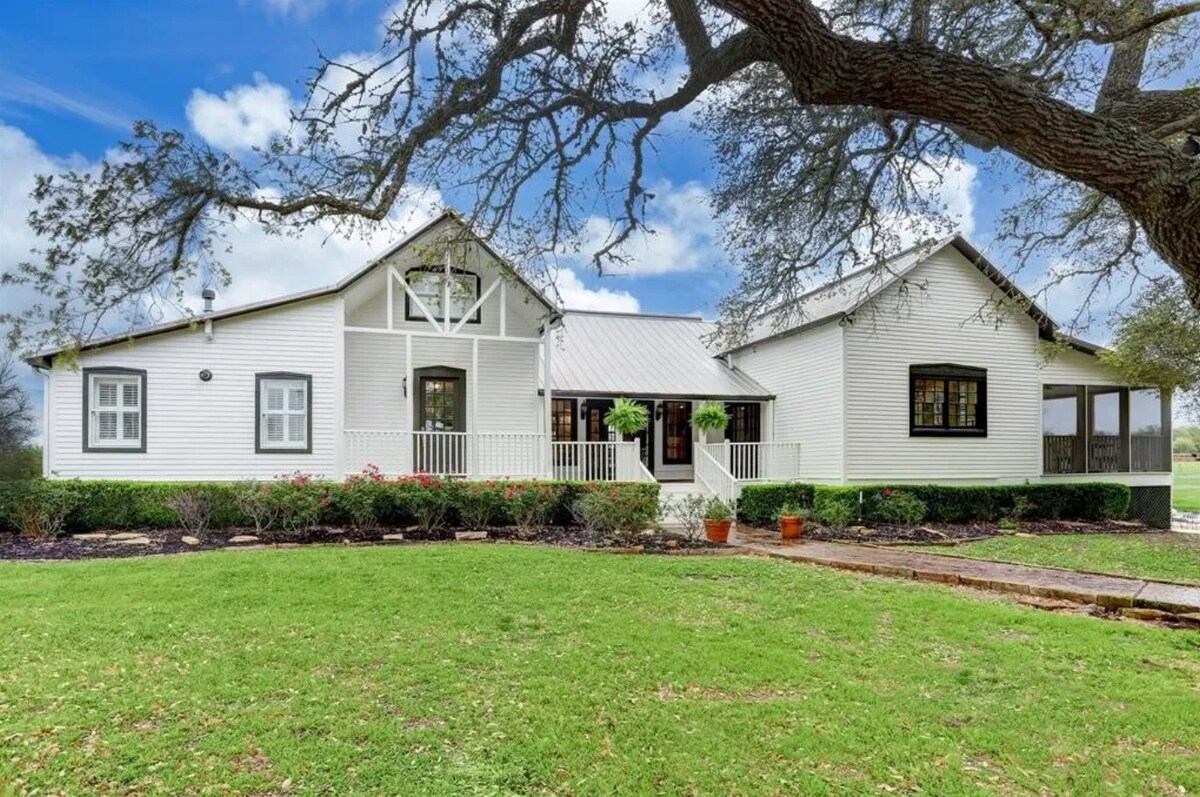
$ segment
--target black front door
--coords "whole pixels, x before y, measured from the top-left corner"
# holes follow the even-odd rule
[[[417,391],[414,424],[414,431],[421,433],[414,435],[414,471],[452,475],[465,473],[466,457],[466,437],[463,433],[467,431],[465,377],[456,369],[425,369],[416,373]]]

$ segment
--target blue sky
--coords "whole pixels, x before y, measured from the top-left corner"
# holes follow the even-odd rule
[[[379,21],[389,4],[372,0],[203,0],[105,3],[60,0],[42,3],[7,3],[0,6],[0,268],[7,269],[25,257],[36,241],[23,223],[34,174],[93,164],[125,136],[131,119],[148,118],[162,126],[188,130],[235,153],[278,131],[291,104],[299,101],[318,49],[330,55],[371,52],[379,41]],[[633,262],[629,275],[600,277],[576,261],[559,274],[558,286],[568,306],[712,315],[717,299],[734,283],[717,240],[706,200],[714,178],[708,144],[682,120],[668,125],[656,158],[647,164],[647,181],[658,197],[653,218],[659,234],[630,248]],[[235,280],[218,301],[225,307],[333,282],[358,266],[398,234],[454,197],[435,195],[397,211],[397,226],[364,239],[327,239],[320,229],[300,240],[269,238],[250,228],[236,230],[228,264]],[[993,229],[1001,203],[1011,200],[974,154],[941,190],[943,202],[960,216],[965,233],[1004,267],[1004,252],[993,246]],[[1050,298],[1050,311],[1061,319],[1072,314],[1077,299],[1068,287]],[[631,17],[642,11],[645,0],[609,0],[609,15]],[[0,299],[0,309],[11,309],[33,300],[28,294],[9,290]],[[1027,288],[1036,287],[1036,274],[1022,274],[1018,280]],[[1107,330],[1096,328],[1092,336],[1103,341]]]

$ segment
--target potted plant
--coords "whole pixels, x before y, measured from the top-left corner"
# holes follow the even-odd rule
[[[649,421],[649,410],[643,405],[626,398],[618,398],[604,417],[605,424],[613,428],[626,439],[646,429]]]
[[[730,505],[716,498],[712,498],[705,509],[704,522],[706,537],[710,542],[727,543],[733,520],[733,512]]]
[[[729,424],[729,416],[722,404],[716,403],[705,403],[693,412],[690,419],[691,426],[701,431],[703,443],[712,442],[708,439],[710,431],[722,430]]]
[[[778,512],[778,520],[782,540],[793,540],[801,538],[805,521],[811,520],[811,511],[798,504],[788,502],[782,505]]]

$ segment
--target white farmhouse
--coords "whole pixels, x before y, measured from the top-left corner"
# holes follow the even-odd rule
[[[765,324],[736,348],[715,352],[705,343],[712,327],[694,317],[560,311],[448,211],[337,285],[90,342],[80,352],[46,351],[28,358],[45,376],[45,475],[58,479],[237,480],[297,471],[337,478],[374,464],[390,475],[420,471],[472,477],[542,477],[675,482],[731,499],[747,481],[798,479],[825,483],[1117,481],[1134,487],[1134,513],[1161,523],[1169,517],[1171,406],[1156,390],[1124,386],[1096,359],[1097,347],[1063,336],[1049,317],[961,236],[895,257],[881,268],[864,269],[809,294],[795,324]],[[633,442],[620,442],[602,418],[619,396],[641,401],[650,409],[650,427]],[[690,413],[704,402],[725,403],[732,421],[720,440],[706,441],[689,424]],[[1062,340],[1066,349],[1046,363],[1040,343]]]

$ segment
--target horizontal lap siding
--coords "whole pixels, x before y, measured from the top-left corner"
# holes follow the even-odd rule
[[[908,274],[906,291],[894,286],[857,313],[856,323],[847,329],[846,354],[847,404],[847,480],[1011,479],[1040,475],[1040,400],[1037,326],[1019,310],[997,327],[991,319],[972,318],[994,298],[993,284],[955,251],[944,248]],[[909,365],[950,363],[987,369],[988,434],[986,438],[909,437]]]
[[[543,410],[542,399],[537,393],[540,387],[538,361],[540,349],[537,343],[500,341],[479,341],[479,432],[537,432],[540,428],[540,414]]]
[[[117,366],[147,371],[147,451],[143,453],[82,453],[82,372],[56,365],[51,374],[50,425],[52,475],[61,478],[109,478],[139,480],[234,480],[244,478],[267,478],[293,469],[330,476],[336,471],[336,323],[337,301],[332,297],[214,322],[214,339],[208,342],[202,329],[182,330],[83,353],[80,367]],[[288,371],[312,374],[313,450],[311,454],[256,454],[255,372]],[[202,368],[214,374],[208,383],[197,378]]]
[[[1120,384],[1120,380],[1115,373],[1101,363],[1096,356],[1076,351],[1070,350],[1058,352],[1046,363],[1040,374],[1042,382],[1046,384]]]
[[[407,373],[405,357],[405,339],[400,336],[346,331],[345,335],[346,401],[345,429],[354,430],[404,430],[410,428],[406,418],[407,408],[403,381]]]
[[[734,354],[733,364],[776,396],[774,404],[774,441],[801,442],[801,474],[805,479],[840,480],[842,472],[842,329],[834,322],[801,333],[756,345]]]

